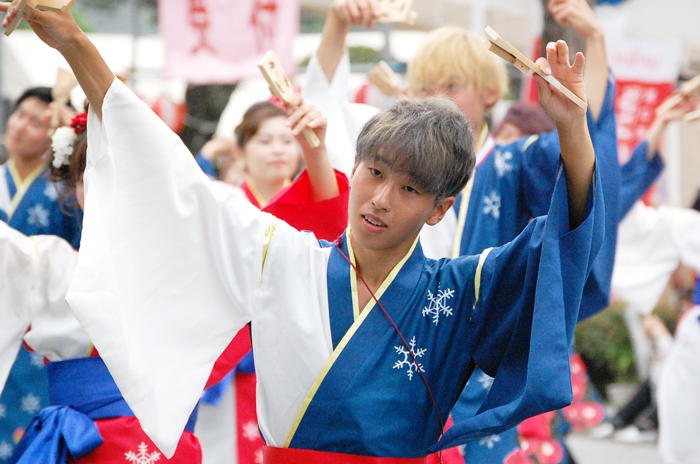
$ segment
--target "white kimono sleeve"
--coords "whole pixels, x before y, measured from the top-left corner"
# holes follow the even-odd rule
[[[617,249],[612,280],[612,289],[614,298],[624,301],[639,314],[649,314],[655,307],[672,273],[681,263],[700,272],[700,212],[689,209],[662,206],[654,208],[638,202],[619,225]]]
[[[51,361],[60,361],[90,356],[92,346],[88,337],[70,310],[65,300],[78,258],[78,254],[67,241],[55,236],[41,235],[32,237],[39,259],[40,271],[35,288],[35,308],[32,317],[30,330],[24,335],[24,340],[31,349]]]
[[[328,119],[326,142],[329,157],[333,167],[350,177],[353,169],[355,157],[355,147],[358,136],[364,124],[377,113],[378,109],[368,105],[350,103],[348,97],[349,87],[350,65],[348,53],[345,52],[339,63],[331,83],[329,83],[318,61],[316,53],[312,55],[305,74],[305,83],[303,90],[304,101],[315,105]]]
[[[87,344],[87,339],[65,304],[65,296],[78,255],[64,239],[53,236],[28,237],[0,222],[0,311],[2,321],[0,333],[0,392],[3,388],[24,336],[34,350],[55,360],[63,356],[70,356],[77,345],[84,349]],[[53,343],[60,338],[59,332],[71,339],[69,344],[66,338],[61,338],[61,344]],[[52,349],[44,350],[44,342],[50,342]],[[31,323],[32,331],[24,335]]]
[[[676,330],[675,340],[668,356],[663,362],[660,375],[660,381],[656,394],[659,422],[659,436],[658,447],[664,462],[671,464],[696,464],[700,456],[700,441],[697,436],[700,429],[700,359],[700,306],[694,306],[681,319]]]
[[[39,272],[39,261],[37,251],[32,240],[11,228],[5,223],[0,220],[0,288],[0,316],[2,320],[0,327],[0,392],[4,387],[7,377],[16,357],[24,335],[30,323],[35,301],[33,291]]]
[[[102,122],[90,111],[88,122],[88,156],[85,176],[86,202],[81,249],[74,279],[67,296],[71,308],[105,361],[124,397],[147,433],[168,457],[172,456],[189,415],[195,406],[216,359],[239,329],[252,319],[262,272],[265,238],[270,236],[276,221],[227,189],[216,188],[202,172],[182,142],[153,112],[119,81],[115,80],[104,99]]]

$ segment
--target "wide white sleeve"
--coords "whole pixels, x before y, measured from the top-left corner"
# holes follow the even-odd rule
[[[80,358],[88,356],[91,348],[90,340],[70,310],[65,299],[77,262],[78,254],[67,241],[55,236],[39,236],[31,237],[39,260],[39,272],[34,289],[35,307],[31,321],[31,327],[24,337],[25,342],[36,352],[53,361],[57,361]]]
[[[353,169],[355,157],[355,149],[357,138],[364,124],[377,113],[378,109],[368,105],[356,104],[351,104],[348,97],[349,88],[350,66],[347,50],[341,59],[331,82],[328,81],[314,52],[311,58],[305,74],[305,82],[302,93],[305,102],[315,105],[328,119],[326,142],[329,157],[333,167],[350,177]]]
[[[0,317],[2,321],[0,325],[0,392],[4,387],[7,377],[16,357],[24,335],[30,323],[35,306],[35,296],[33,291],[40,273],[39,258],[34,242],[29,238],[11,228],[5,223],[0,220]]]
[[[649,314],[655,307],[674,270],[682,263],[700,272],[700,213],[693,210],[665,206],[649,207],[638,201],[619,225],[617,247],[612,280],[613,297],[626,302],[631,307],[641,314]]]
[[[198,400],[215,361],[239,329],[252,319],[261,278],[266,238],[270,238],[276,219],[260,211],[227,189],[216,188],[203,173],[177,135],[171,132],[153,112],[119,81],[115,80],[104,99],[102,122],[91,112],[88,119],[88,156],[85,175],[86,203],[80,254],[74,278],[67,296],[69,304],[107,365],[123,395],[144,429],[168,458],[173,454],[188,417]]]
[[[700,429],[700,397],[698,393],[700,385],[700,306],[694,306],[682,317],[678,325],[673,346],[661,369],[659,383],[656,394],[659,422],[659,438],[658,445],[660,453],[666,463],[690,464],[697,463],[700,455],[700,441],[697,434]]]

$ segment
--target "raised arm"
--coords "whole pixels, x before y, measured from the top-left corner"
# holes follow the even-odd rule
[[[605,99],[609,70],[605,47],[604,31],[591,7],[586,0],[550,0],[548,8],[555,20],[562,26],[571,26],[586,42],[586,65],[584,73],[584,79],[586,86],[586,91],[589,107],[594,120],[598,119]]]
[[[315,106],[304,102],[300,94],[296,94],[288,111],[289,117],[287,123],[302,148],[306,165],[306,169],[312,189],[313,201],[320,201],[339,196],[339,189],[334,171],[329,158],[325,142],[325,137],[327,125],[327,120]],[[316,134],[320,142],[319,147],[311,147],[302,133],[305,128],[313,130]]]
[[[559,136],[561,155],[567,182],[570,226],[571,230],[579,226],[585,216],[587,200],[590,189],[595,161],[595,154],[588,129],[585,110],[579,107],[539,76],[534,75],[538,86],[540,102],[555,122]],[[587,96],[583,79],[584,57],[578,52],[573,65],[569,65],[569,53],[567,44],[563,41],[547,44],[547,58],[539,58],[537,63],[547,74],[551,75],[585,101]]]
[[[34,9],[30,13],[25,13],[24,17],[39,38],[51,47],[59,51],[64,57],[70,66],[80,85],[84,91],[91,106],[101,120],[102,114],[102,104],[105,96],[114,79],[114,75],[100,54],[81,29],[76,24],[70,12],[62,13],[47,12]],[[15,0],[12,4],[6,3],[0,3],[0,12],[7,12],[2,26],[6,28],[18,12],[19,0]]]
[[[664,112],[656,117],[649,128],[646,137],[648,143],[647,150],[647,155],[648,159],[652,159],[656,153],[661,153],[662,149],[664,133],[670,122],[679,120],[684,116],[697,108],[699,97],[696,95],[687,95],[676,105],[669,110]]]
[[[371,29],[373,20],[381,15],[377,0],[335,0],[331,6],[323,30],[321,42],[317,51],[317,57],[328,82],[332,82],[335,72],[345,50],[345,39],[352,25],[364,24]]]

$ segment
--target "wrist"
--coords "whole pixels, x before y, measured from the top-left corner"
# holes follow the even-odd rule
[[[71,31],[67,38],[58,44],[57,49],[63,56],[68,56],[76,54],[81,54],[84,49],[90,44],[89,40],[83,31],[76,27],[75,30]]]
[[[350,30],[352,24],[348,21],[334,9],[331,9],[329,16],[328,14],[327,22],[325,28],[338,34],[342,34],[344,37]]]
[[[595,26],[597,27],[592,27],[585,36],[587,48],[593,46],[600,46],[600,45],[604,46],[604,31],[600,25]]]
[[[557,131],[560,137],[579,137],[583,135],[588,136],[589,132],[588,131],[587,118],[585,113],[581,116],[573,117],[569,119],[555,121]]]

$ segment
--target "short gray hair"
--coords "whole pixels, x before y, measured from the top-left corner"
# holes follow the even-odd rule
[[[366,123],[359,135],[356,147],[356,163],[369,160],[380,160],[387,163],[394,172],[408,175],[414,179],[418,188],[425,192],[436,196],[436,202],[459,194],[471,177],[475,165],[474,138],[470,124],[453,102],[442,98],[429,98],[421,101],[399,100],[386,110],[379,113]]]

